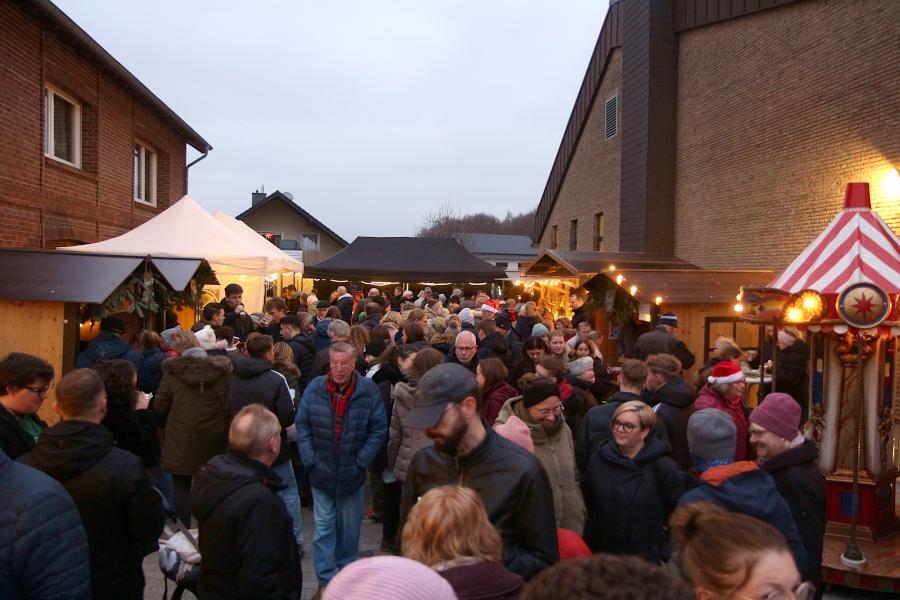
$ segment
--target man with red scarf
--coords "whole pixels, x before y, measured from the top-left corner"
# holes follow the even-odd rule
[[[386,440],[387,420],[380,392],[376,384],[356,372],[356,350],[346,342],[336,342],[330,346],[330,372],[309,383],[301,399],[296,420],[300,456],[309,473],[313,496],[315,526],[314,541],[314,564],[319,585],[323,588],[343,567],[356,560],[363,513],[363,487],[369,466]]]

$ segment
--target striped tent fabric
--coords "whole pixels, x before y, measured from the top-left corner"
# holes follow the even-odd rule
[[[868,205],[868,198],[866,193],[865,207],[846,208],[834,218],[827,228],[768,286],[793,293],[809,288],[823,294],[837,294],[848,285],[864,282],[875,284],[889,294],[900,293],[900,240],[897,235]]]

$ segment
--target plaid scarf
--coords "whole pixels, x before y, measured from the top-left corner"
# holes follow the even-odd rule
[[[325,387],[331,397],[332,405],[335,415],[335,435],[337,442],[341,439],[344,418],[347,410],[349,400],[355,390],[356,378],[354,373],[350,381],[342,391],[329,375],[326,381]]]

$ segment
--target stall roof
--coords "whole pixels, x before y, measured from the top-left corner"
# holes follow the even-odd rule
[[[110,255],[91,253],[69,253],[49,250],[0,249],[0,299],[5,300],[101,303],[144,261],[146,257]],[[168,258],[151,258],[151,262],[173,290],[182,291],[204,260],[197,258]]]
[[[325,260],[306,268],[303,276],[314,278],[334,278],[354,280],[378,280],[406,282],[477,282],[494,280],[506,277],[505,272],[473,255],[452,238],[378,237],[357,237],[349,246]]]
[[[524,276],[562,278],[594,275],[607,270],[613,264],[618,270],[635,268],[650,269],[697,269],[692,264],[671,256],[659,254],[620,252],[578,251],[566,251],[545,249],[530,266],[525,269]]]
[[[599,274],[584,284],[584,288],[590,290],[598,278],[603,277],[614,281],[617,274],[621,274],[623,278],[620,287],[627,291],[634,285],[638,289],[634,296],[643,302],[654,302],[657,297],[663,297],[663,304],[688,304],[733,303],[742,286],[765,283],[772,278],[774,272],[765,270],[713,270],[691,269],[622,269],[617,268],[615,273],[608,272]]]

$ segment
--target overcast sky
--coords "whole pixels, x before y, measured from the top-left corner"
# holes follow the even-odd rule
[[[400,0],[270,2],[206,1],[54,0],[62,9],[214,147],[209,157],[190,170],[190,192],[204,207],[234,215],[249,207],[251,193],[259,186],[293,193],[296,202],[348,240],[360,235],[412,235],[428,213],[448,202],[462,212],[519,213],[537,205],[609,3],[605,0],[536,1],[532,0]]]

